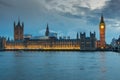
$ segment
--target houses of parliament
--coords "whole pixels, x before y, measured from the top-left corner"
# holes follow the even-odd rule
[[[6,37],[0,37],[0,49],[3,50],[91,50],[104,49],[102,50],[106,49],[105,32],[106,28],[104,20],[104,18],[102,15],[101,18],[99,25],[99,32],[100,40],[97,40],[96,37],[96,33],[94,32],[90,32],[90,36],[86,36],[86,33],[84,32],[76,33],[76,39],[70,39],[70,37],[59,37],[58,39],[57,34],[57,33],[50,32],[49,27],[49,26],[47,23],[45,34],[44,36],[33,36],[29,34],[24,35],[24,23],[21,23],[19,19],[18,23],[14,22],[14,40],[10,40],[5,38]]]

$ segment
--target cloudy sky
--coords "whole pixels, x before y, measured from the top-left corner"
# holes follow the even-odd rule
[[[77,32],[86,32],[87,36],[89,36],[89,32],[96,32],[96,36],[98,40],[99,38],[99,26],[100,18],[101,14],[103,14],[105,19],[106,25],[106,39],[107,43],[110,43],[113,37],[118,38],[118,37],[120,33],[120,0],[0,0],[0,35],[3,36],[8,36],[11,38],[13,38],[13,23],[15,20],[17,24],[18,18],[19,16],[22,23],[24,21],[25,29],[24,33],[27,34],[31,34],[34,36],[45,35],[42,33],[44,33],[46,26],[47,22],[48,23],[51,31],[56,32],[57,32],[59,36],[70,36],[71,38],[75,38]]]

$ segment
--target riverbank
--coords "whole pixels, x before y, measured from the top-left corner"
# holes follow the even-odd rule
[[[75,51],[86,52],[90,52],[103,51],[113,51],[111,50],[106,50],[108,49],[102,50],[98,49],[94,50],[86,50],[74,49],[46,49],[48,50],[42,49],[1,49],[0,51]],[[116,52],[117,52],[117,51],[116,50]]]

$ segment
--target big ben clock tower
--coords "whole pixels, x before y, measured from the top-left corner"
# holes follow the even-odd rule
[[[103,15],[102,14],[101,19],[99,26],[100,36],[100,47],[101,49],[105,49],[106,45],[105,38],[105,28],[106,30],[104,19]]]

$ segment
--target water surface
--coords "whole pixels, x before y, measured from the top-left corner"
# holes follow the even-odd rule
[[[111,52],[0,52],[0,80],[120,80],[120,55],[119,53]]]

